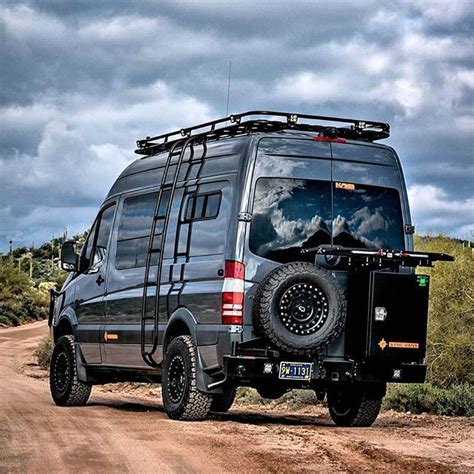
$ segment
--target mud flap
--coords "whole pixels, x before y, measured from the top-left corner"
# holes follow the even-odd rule
[[[78,343],[76,342],[75,344],[76,362],[77,378],[82,382],[88,383],[91,382],[88,378],[87,371],[85,365],[85,361],[83,357],[82,352]]]
[[[198,390],[204,393],[210,394],[223,393],[223,388],[221,384],[214,388],[210,388],[217,380],[213,377],[207,374],[204,369],[205,365],[201,352],[198,346],[196,351],[197,355],[197,386]]]

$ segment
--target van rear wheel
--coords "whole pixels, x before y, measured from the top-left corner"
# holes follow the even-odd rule
[[[327,397],[330,416],[337,426],[352,427],[369,427],[374,423],[380,411],[382,403],[383,396],[371,394],[355,389],[344,388],[346,389],[330,390]]]
[[[209,412],[212,400],[212,395],[206,394],[197,390],[197,373],[196,350],[191,336],[179,336],[171,341],[166,352],[163,371],[162,389],[164,409],[170,418],[178,420],[200,420],[205,419]]]
[[[236,393],[236,387],[231,387],[224,390],[223,394],[214,394],[210,409],[210,411],[214,412],[223,413],[228,412],[232,405],[235,399]]]

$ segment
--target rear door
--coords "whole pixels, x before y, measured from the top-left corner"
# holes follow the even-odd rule
[[[332,157],[332,173],[333,223],[332,228],[333,244],[346,247],[403,250],[411,248],[407,240],[405,242],[404,225],[409,220],[408,211],[405,205],[405,192],[403,179],[395,156],[390,149],[370,145],[341,143],[331,143]]]

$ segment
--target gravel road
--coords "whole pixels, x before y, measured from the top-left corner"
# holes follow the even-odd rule
[[[168,420],[153,390],[139,390],[134,393],[95,387],[86,407],[58,408],[51,402],[47,379],[34,377],[36,373],[27,363],[40,338],[47,332],[46,322],[40,322],[18,328],[0,329],[0,472],[29,472],[54,473],[111,471],[116,472],[240,472],[358,472],[363,471],[474,472],[473,443],[474,423],[472,419],[400,414],[392,412],[384,412],[372,428],[336,428],[331,422],[324,408],[317,406],[296,411],[280,404],[269,407],[239,405],[226,415],[214,416],[206,422],[179,422]]]

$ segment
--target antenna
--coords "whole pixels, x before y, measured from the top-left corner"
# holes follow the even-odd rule
[[[231,80],[231,68],[232,62],[233,61],[229,60],[228,79],[227,99],[226,107],[226,111],[225,115],[227,118],[229,111],[230,94]]]

